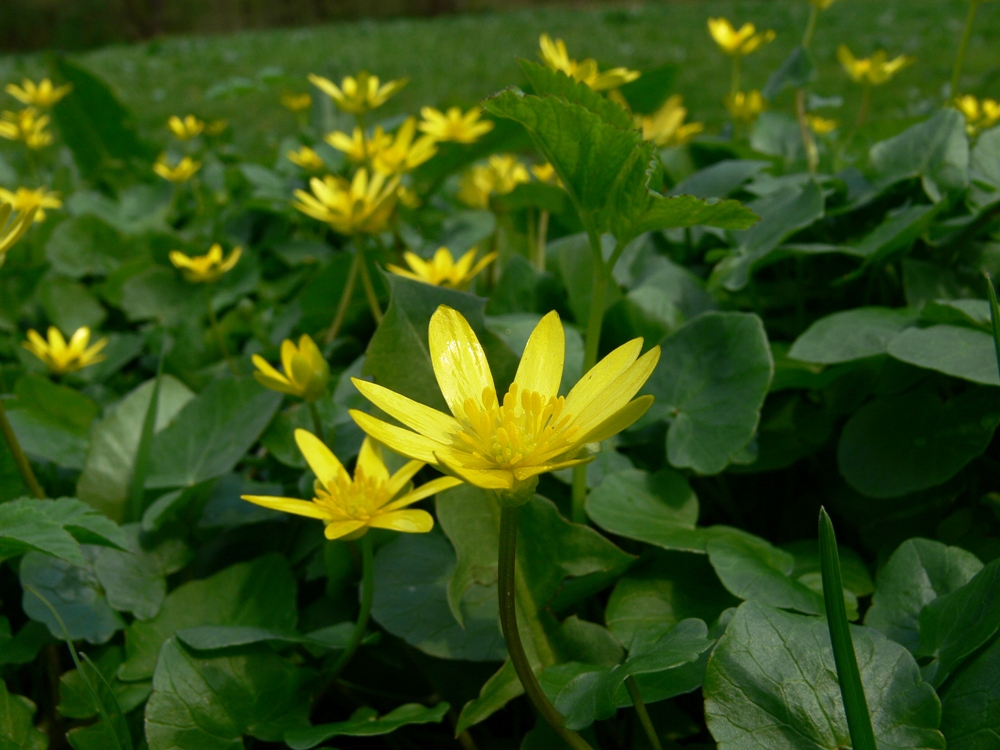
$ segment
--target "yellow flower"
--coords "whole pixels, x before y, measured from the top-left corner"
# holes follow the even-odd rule
[[[237,264],[242,254],[242,247],[235,247],[227,257],[223,258],[223,251],[220,243],[214,243],[206,255],[190,257],[180,251],[174,250],[169,253],[169,258],[172,264],[181,271],[186,280],[193,283],[203,283],[216,281]]]
[[[896,74],[914,62],[914,58],[903,54],[889,61],[887,53],[883,50],[876,51],[870,58],[857,59],[846,45],[840,45],[837,52],[838,58],[843,68],[854,81],[870,85],[880,85],[886,83]]]
[[[24,79],[20,87],[15,84],[8,84],[5,88],[6,92],[25,105],[29,105],[41,108],[48,108],[59,102],[63,98],[72,90],[72,84],[68,84],[58,87],[53,86],[52,81],[46,77],[37,85],[29,79]]]
[[[684,124],[688,111],[684,106],[681,95],[673,95],[652,115],[640,116],[636,118],[637,124],[641,129],[644,140],[651,141],[660,146],[666,147],[684,145],[704,130],[704,124],[695,122]]]
[[[569,57],[564,41],[560,39],[554,40],[546,33],[540,35],[540,57],[546,66],[554,70],[559,71],[576,80],[584,83],[596,91],[614,89],[639,78],[641,74],[621,66],[600,73],[596,60],[592,59],[577,61]]]
[[[836,0],[810,0],[813,5],[820,10],[825,10],[829,8]]]
[[[311,73],[308,77],[309,81],[326,94],[331,97],[341,110],[357,115],[364,114],[379,107],[406,85],[408,79],[400,79],[380,85],[380,78],[362,70],[356,77],[346,76],[339,87],[331,81],[323,77]]]
[[[481,120],[482,111],[478,108],[474,108],[463,114],[459,107],[451,107],[444,113],[432,107],[423,107],[420,112],[423,119],[418,129],[438,141],[444,141],[468,144],[473,143],[494,128],[494,123],[489,120]]]
[[[205,128],[205,122],[190,114],[183,118],[183,119],[175,115],[170,117],[167,124],[168,128],[174,136],[180,140],[185,141],[189,140],[201,134]]]
[[[489,197],[493,194],[505,194],[511,192],[518,184],[530,182],[530,176],[526,166],[511,154],[497,154],[489,157],[487,165],[476,165],[466,172],[461,179],[456,196],[460,201],[473,208],[486,208],[489,204]]]
[[[499,194],[511,193],[518,184],[530,182],[530,177],[525,165],[514,156],[509,154],[496,154],[489,157],[488,164],[493,176],[493,191]]]
[[[0,267],[5,262],[6,254],[21,237],[25,234],[32,223],[39,208],[34,206],[14,214],[14,208],[11,204],[0,201]]]
[[[176,165],[172,167],[168,164],[166,155],[162,154],[153,165],[153,169],[156,174],[169,181],[176,183],[182,183],[188,181],[198,172],[201,167],[201,162],[194,160],[188,156],[184,156]]]
[[[366,168],[360,168],[349,183],[343,178],[328,175],[322,179],[314,178],[310,180],[311,194],[303,190],[295,190],[295,196],[299,200],[292,205],[307,215],[327,223],[337,232],[347,235],[358,233],[377,234],[387,226],[397,199],[398,176],[388,180],[384,174],[373,174],[370,180]]]
[[[45,129],[50,121],[50,117],[46,115],[39,116],[38,110],[33,107],[28,107],[18,112],[4,111],[0,117],[0,137],[10,140],[23,141],[28,148],[35,150],[51,144],[53,140],[53,135]]]
[[[24,212],[33,209],[37,209],[34,215],[34,222],[41,222],[46,218],[45,209],[59,209],[63,205],[58,192],[49,192],[43,187],[32,189],[24,187],[18,187],[15,193],[0,187],[0,203],[9,203],[15,211]]]
[[[810,129],[817,135],[825,135],[831,133],[839,126],[836,120],[824,118],[817,115],[806,115],[806,121]]]
[[[354,539],[362,536],[371,528],[381,528],[410,533],[425,533],[433,529],[433,517],[424,510],[405,509],[413,503],[460,484],[460,480],[449,477],[440,477],[414,489],[410,480],[426,463],[419,461],[410,461],[390,477],[378,445],[368,438],[363,442],[352,479],[332,451],[310,432],[298,428],[294,435],[299,448],[316,477],[314,484],[314,498],[310,501],[290,498],[244,495],[243,499],[266,508],[322,520],[325,525],[325,536],[329,539]]]
[[[100,353],[108,341],[104,337],[88,348],[91,332],[88,327],[79,328],[72,336],[68,344],[60,331],[53,326],[49,326],[47,342],[36,330],[28,330],[28,341],[22,342],[22,346],[33,354],[45,364],[53,374],[60,375],[75,371],[104,360],[105,356]]]
[[[537,475],[586,462],[592,458],[586,446],[607,439],[634,423],[650,406],[654,397],[647,395],[631,400],[653,372],[661,353],[657,346],[639,358],[643,339],[636,339],[613,351],[585,375],[565,397],[557,396],[563,372],[566,341],[563,326],[556,311],[544,316],[530,336],[510,391],[499,401],[485,352],[465,318],[457,311],[442,304],[432,316],[429,326],[429,348],[435,376],[452,415],[445,414],[373,383],[352,379],[359,391],[381,410],[410,429],[395,426],[354,409],[349,413],[366,433],[396,452],[414,459],[444,466],[469,483],[482,488],[520,492],[530,487]]]
[[[737,92],[726,97],[725,104],[734,120],[747,123],[753,122],[756,118],[766,107],[761,91],[755,90],[748,92]]]
[[[286,93],[281,96],[281,104],[287,109],[293,112],[300,112],[309,108],[312,103],[311,95],[307,93],[296,94]]]
[[[754,24],[746,23],[737,31],[727,18],[710,18],[707,23],[710,34],[721,49],[727,54],[733,56],[744,56],[750,54],[774,39],[777,34],[772,30],[763,31],[758,33]]]
[[[316,151],[306,146],[302,146],[298,151],[290,150],[286,153],[286,157],[292,162],[307,171],[316,172],[324,170],[326,167],[325,163]]]
[[[360,162],[368,160],[375,154],[391,146],[394,138],[385,132],[381,126],[376,126],[370,136],[367,138],[360,127],[356,127],[351,135],[340,131],[335,131],[327,134],[324,139],[329,145],[344,153],[351,161]]]
[[[990,99],[980,100],[971,95],[957,96],[953,101],[953,106],[965,116],[968,132],[971,137],[980,131],[991,128],[1000,122],[1000,102]]]
[[[431,158],[437,153],[436,141],[433,137],[425,135],[414,140],[416,133],[416,118],[408,118],[396,132],[394,138],[388,141],[384,147],[371,153],[373,171],[387,175],[400,174],[411,171]]]
[[[559,185],[561,182],[556,174],[554,166],[550,163],[544,163],[531,165],[530,170],[537,180],[542,183]]]
[[[262,385],[270,389],[302,398],[309,403],[321,398],[326,391],[330,375],[329,366],[313,339],[307,335],[301,335],[298,348],[293,341],[286,339],[281,346],[281,357],[284,373],[280,373],[258,354],[252,355],[252,360],[257,369],[254,373],[255,379]]]
[[[407,270],[392,264],[387,264],[388,270],[395,274],[436,286],[444,286],[456,289],[465,289],[475,276],[497,257],[497,252],[489,253],[473,265],[478,249],[472,248],[456,261],[448,248],[440,247],[435,253],[432,259],[428,261],[409,251],[404,253],[404,259],[411,270]]]

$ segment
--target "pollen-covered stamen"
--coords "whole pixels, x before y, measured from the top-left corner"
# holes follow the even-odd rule
[[[464,404],[464,412],[468,422],[459,436],[465,450],[469,450],[477,457],[500,468],[535,466],[569,449],[578,428],[569,426],[573,416],[563,414],[566,400],[562,397],[545,397],[534,391],[521,391],[515,382],[505,396],[500,404],[493,389],[484,389],[480,404],[470,397]]]
[[[340,474],[334,482],[324,483],[317,479],[314,484],[315,502],[327,507],[337,519],[367,521],[390,499],[387,495],[385,480],[375,477],[368,477],[360,467],[356,472],[353,480],[345,473]]]

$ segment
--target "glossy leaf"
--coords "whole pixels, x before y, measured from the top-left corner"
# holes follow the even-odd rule
[[[997,731],[1000,726],[1000,637],[995,636],[990,644],[957,671],[941,692],[942,706],[942,716],[941,729],[947,739],[950,750],[986,750],[995,746],[1000,736]]]

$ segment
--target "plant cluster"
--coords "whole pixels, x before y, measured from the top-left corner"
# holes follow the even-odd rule
[[[635,748],[987,750],[1000,747],[1000,452],[1000,311],[989,275],[1000,271],[1000,104],[956,89],[980,0],[972,0],[947,97],[940,109],[875,140],[866,122],[870,100],[908,71],[912,57],[839,48],[838,61],[862,92],[860,111],[848,126],[828,116],[809,47],[832,0],[814,0],[802,39],[761,91],[743,88],[745,57],[782,39],[773,31],[709,18],[706,34],[731,61],[730,122],[720,134],[691,121],[668,67],[643,72],[572,57],[564,41],[542,34],[538,62],[522,60],[523,81],[472,106],[425,107],[414,117],[380,118],[380,108],[407,84],[364,71],[335,80],[318,74],[279,99],[298,127],[265,165],[248,160],[231,142],[237,123],[171,116],[156,148],[104,82],[66,59],[53,58],[51,78],[6,87],[23,108],[1,113],[0,237],[0,748],[153,750],[289,747]]]

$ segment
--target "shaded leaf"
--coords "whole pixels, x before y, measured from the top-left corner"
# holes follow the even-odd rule
[[[818,320],[797,338],[788,354],[791,359],[823,364],[835,364],[885,354],[889,343],[904,330],[916,322],[917,316],[912,310],[877,307],[862,307],[831,314]]]
[[[990,334],[980,330],[952,325],[938,325],[928,328],[909,328],[890,341],[887,351],[890,356],[916,366],[931,369],[970,381],[987,385],[1000,385],[994,339]]]
[[[5,750],[46,750],[49,744],[47,736],[33,726],[33,718],[36,711],[35,703],[26,698],[9,692],[5,683],[0,679],[0,746]]]
[[[389,734],[404,726],[412,724],[440,723],[451,706],[447,703],[442,702],[431,708],[418,704],[405,704],[379,718],[375,710],[367,707],[359,709],[346,721],[287,731],[284,737],[285,742],[294,750],[307,750],[331,738],[338,736],[354,736],[365,737]]]

